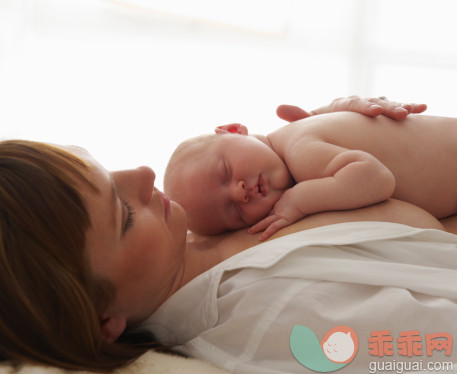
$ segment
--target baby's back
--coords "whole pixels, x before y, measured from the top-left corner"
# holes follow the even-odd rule
[[[341,112],[312,117],[305,120],[296,122],[292,126],[303,126],[303,134],[312,134],[325,141],[349,149],[357,149],[370,153],[386,165],[394,174],[396,181],[396,187],[393,197],[413,203],[427,210],[439,218],[445,217],[457,213],[457,119],[452,118],[418,115],[411,115],[401,122],[392,120],[384,116],[371,118],[355,113]]]

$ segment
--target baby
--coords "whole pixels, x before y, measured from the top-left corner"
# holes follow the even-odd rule
[[[237,123],[219,127],[216,134],[199,136],[183,142],[174,152],[167,168],[164,184],[166,193],[188,212],[188,226],[192,231],[207,235],[252,226],[249,231],[253,233],[264,231],[259,239],[264,240],[280,229],[293,223],[307,215],[323,211],[353,209],[377,203],[392,197],[418,205],[438,218],[443,218],[457,213],[457,119],[422,115],[411,115],[399,122],[383,116],[372,118],[353,112],[339,112],[314,116],[291,123],[266,136],[248,134],[247,128]]]

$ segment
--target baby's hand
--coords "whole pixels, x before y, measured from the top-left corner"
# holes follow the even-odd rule
[[[269,216],[258,222],[248,230],[249,233],[253,234],[264,231],[259,238],[262,242],[281,229],[294,223],[305,216],[296,206],[293,200],[289,198],[290,189],[283,194],[283,195],[277,202],[274,207]]]
[[[290,224],[294,222],[289,222],[286,217],[281,217],[275,214],[274,214],[267,217],[251,227],[248,231],[250,234],[254,234],[266,230],[260,235],[259,240],[261,241],[265,240],[279,230],[290,225]]]

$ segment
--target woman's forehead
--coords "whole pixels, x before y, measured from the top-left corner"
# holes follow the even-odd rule
[[[84,148],[79,146],[73,145],[58,145],[58,147],[63,148],[63,149],[76,155],[85,158],[92,158],[91,154]]]
[[[97,170],[97,169],[106,171],[104,167],[96,160],[88,150],[82,147],[74,145],[63,145],[65,146],[60,145],[59,148],[60,147],[67,151],[71,153],[82,160],[87,163],[91,166],[92,171]]]

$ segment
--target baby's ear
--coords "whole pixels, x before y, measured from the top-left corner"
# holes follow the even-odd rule
[[[247,127],[241,124],[237,123],[234,123],[230,124],[219,126],[215,128],[215,133],[218,134],[224,134],[231,133],[244,135],[248,135],[248,131]]]

